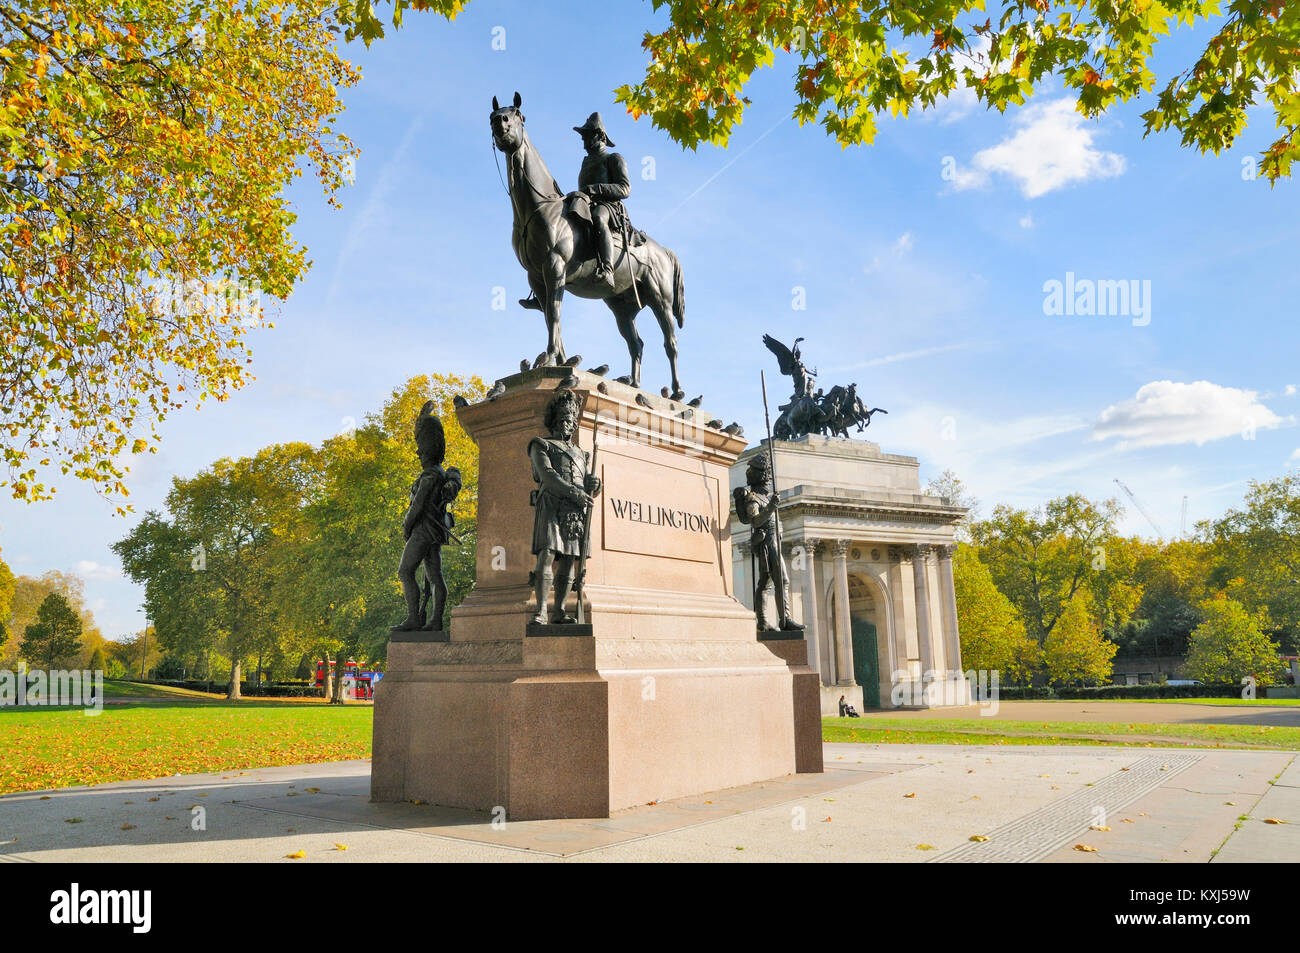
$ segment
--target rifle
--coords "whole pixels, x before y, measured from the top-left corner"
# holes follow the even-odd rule
[[[760,368],[760,377],[762,389],[762,395],[768,439],[769,469],[772,485],[773,497],[777,492],[777,485],[772,432],[769,414],[764,372]],[[778,561],[777,571],[774,575],[774,584],[779,585],[784,582],[781,578],[783,571],[780,560],[781,554],[780,522],[774,507],[773,514]]]
[[[590,544],[591,525],[595,502],[594,496],[592,502],[585,510],[582,545],[575,582],[575,594],[577,602],[576,617],[578,624],[586,624],[586,615],[584,601],[585,578]],[[590,464],[590,474],[595,475],[598,450],[598,441],[599,421],[593,424],[593,449]]]

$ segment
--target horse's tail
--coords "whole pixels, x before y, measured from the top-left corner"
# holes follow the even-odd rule
[[[685,310],[683,277],[680,262],[674,252],[669,249],[665,249],[670,257],[673,267],[673,291],[672,312],[677,322],[679,329],[684,326],[684,314]]]

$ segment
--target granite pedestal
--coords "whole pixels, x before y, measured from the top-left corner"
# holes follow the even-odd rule
[[[501,397],[459,409],[459,419],[480,449],[476,586],[451,615],[450,640],[391,642],[386,675],[376,690],[371,798],[380,801],[420,801],[486,811],[503,810],[506,818],[604,817],[622,808],[822,769],[816,673],[808,666],[804,642],[759,642],[753,613],[733,598],[728,522],[728,469],[745,447],[743,439],[703,426],[708,417],[697,409],[693,420],[679,416],[687,407],[610,381],[576,371],[585,403],[577,440],[589,452],[599,431],[595,469],[605,485],[593,517],[585,599],[590,634],[525,635],[536,606],[528,578],[533,568],[528,440],[542,433],[544,408],[569,369],[544,368],[508,377]]]

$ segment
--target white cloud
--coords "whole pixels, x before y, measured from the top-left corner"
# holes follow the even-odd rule
[[[1033,227],[1034,223],[1032,215],[1027,213],[1027,214],[1019,219],[1019,224],[1022,229],[1029,229]]]
[[[121,572],[118,568],[101,564],[91,560],[81,560],[76,563],[75,570],[76,574],[84,579],[91,580],[113,580],[121,577]]]
[[[1035,198],[1073,183],[1117,176],[1125,170],[1125,158],[1121,155],[1096,149],[1093,145],[1094,129],[1076,109],[1074,101],[1068,97],[1028,106],[1013,118],[1012,123],[1018,130],[997,145],[981,150],[972,158],[969,169],[957,169],[953,186],[959,190],[984,186],[995,172],[1013,178],[1026,198]]]
[[[899,260],[912,250],[915,244],[912,234],[908,231],[899,236],[890,246],[890,255]],[[870,274],[877,270],[882,265],[882,259],[880,255],[875,255],[869,265],[864,266],[864,273]]]
[[[1119,439],[1118,448],[1194,443],[1199,446],[1209,441],[1233,436],[1239,437],[1255,431],[1280,426],[1285,420],[1257,401],[1257,392],[1218,385],[1203,380],[1189,384],[1164,380],[1142,385],[1135,397],[1105,408],[1093,426],[1093,440]]]
[[[1290,397],[1291,396],[1295,396],[1297,393],[1297,389],[1296,385],[1292,384],[1287,384],[1284,391],[1284,396]]]

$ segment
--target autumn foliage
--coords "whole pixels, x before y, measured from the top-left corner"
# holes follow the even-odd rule
[[[120,497],[129,456],[153,448],[158,420],[188,401],[223,398],[247,381],[245,333],[262,320],[261,297],[284,298],[307,269],[306,252],[289,233],[295,218],[283,191],[309,165],[332,203],[354,149],[333,127],[342,108],[338,90],[356,83],[359,74],[337,53],[333,5],[315,0],[209,0],[201,5],[159,0],[9,0],[0,7],[0,444],[5,466],[0,478],[20,500],[47,498],[46,467],[54,467]]]

